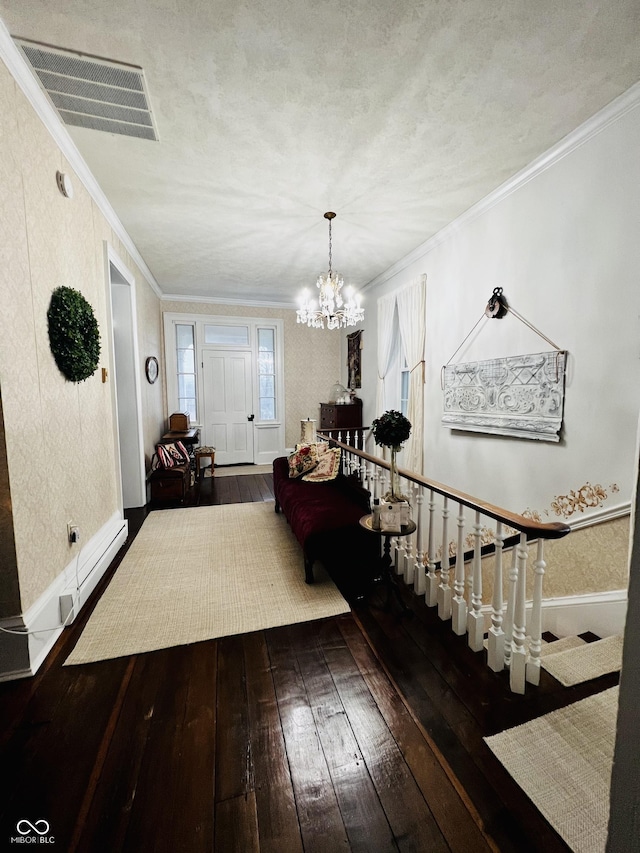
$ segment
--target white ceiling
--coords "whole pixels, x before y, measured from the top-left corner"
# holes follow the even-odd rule
[[[0,16],[12,35],[143,67],[160,140],[153,142],[71,127],[71,135],[165,294],[291,303],[328,265],[328,234],[324,211],[334,210],[333,264],[350,284],[365,285],[640,79],[640,0],[282,0],[0,0]]]

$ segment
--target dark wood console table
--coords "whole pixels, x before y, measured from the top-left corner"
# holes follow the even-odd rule
[[[174,430],[166,432],[162,437],[160,443],[170,443],[180,441],[191,449],[192,449],[193,445],[199,443],[200,434],[200,430],[196,427],[184,431]]]

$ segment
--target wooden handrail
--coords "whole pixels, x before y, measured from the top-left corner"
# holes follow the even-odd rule
[[[511,512],[495,505],[487,503],[467,494],[418,474],[402,468],[397,468],[398,473],[401,477],[456,501],[484,515],[506,524],[526,534],[527,538],[536,539],[560,539],[572,531],[568,524],[560,522],[542,523]],[[390,463],[383,459],[369,454],[352,446],[339,441],[326,435],[332,446],[337,446],[357,456],[382,468],[390,470]],[[350,429],[346,428],[342,432],[347,433]],[[319,430],[318,434],[323,436],[323,431]]]

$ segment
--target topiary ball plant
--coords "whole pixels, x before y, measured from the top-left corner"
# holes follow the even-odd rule
[[[97,368],[100,352],[100,335],[97,321],[91,306],[80,292],[68,287],[59,287],[53,291],[47,315],[50,346],[57,366],[67,379],[77,383],[85,380],[94,373]]]
[[[400,501],[408,501],[408,497],[401,495],[396,465],[396,454],[400,452],[402,443],[408,439],[412,428],[410,421],[398,411],[388,410],[379,418],[373,420],[371,428],[376,444],[391,448],[390,475],[390,491],[385,495],[385,499],[393,502]]]
[[[397,452],[401,450],[402,443],[408,439],[412,428],[409,420],[399,412],[394,410],[388,410],[383,415],[378,418],[373,420],[371,428],[376,444],[391,448]]]

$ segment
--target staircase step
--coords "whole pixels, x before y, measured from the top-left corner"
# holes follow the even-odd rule
[[[545,657],[582,646],[586,645],[586,642],[578,636],[569,636],[547,643],[543,643],[541,647],[541,657]]]
[[[616,635],[553,653],[548,652],[542,656],[542,666],[564,686],[572,686],[621,669],[623,637]]]

